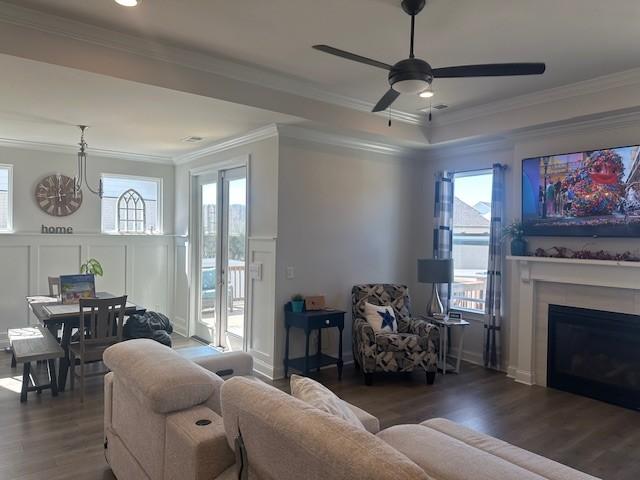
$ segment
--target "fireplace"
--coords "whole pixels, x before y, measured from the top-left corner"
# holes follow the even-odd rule
[[[547,383],[549,387],[583,395],[636,410],[640,410],[640,316],[556,305],[549,305],[548,320],[548,328]]]

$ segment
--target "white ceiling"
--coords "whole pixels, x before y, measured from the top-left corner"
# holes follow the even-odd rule
[[[64,67],[32,61],[6,55],[0,56],[0,138],[63,145],[78,144],[80,131],[74,126],[81,124],[90,125],[86,138],[90,147],[122,152],[171,157],[196,150],[223,138],[240,134],[273,123],[289,123],[299,121],[296,117],[271,112],[251,107],[118,79]],[[187,136],[199,136],[205,139],[202,143],[190,144],[180,140]]]
[[[406,57],[408,49],[409,18],[399,8],[400,0],[192,0],[186,1],[146,0],[137,8],[121,8],[112,0],[10,0],[15,4],[38,9],[133,34],[156,41],[197,50],[302,78],[332,92],[374,103],[388,87],[384,71],[329,56],[311,49],[312,44],[324,43],[390,63]],[[445,103],[456,109],[477,105],[638,67],[640,62],[635,46],[640,44],[640,2],[633,0],[431,0],[417,20],[416,52],[435,67],[460,64],[520,61],[542,61],[547,63],[547,72],[543,77],[437,80],[434,84],[436,103]],[[424,107],[424,102],[412,97],[400,99],[396,106],[409,113]]]

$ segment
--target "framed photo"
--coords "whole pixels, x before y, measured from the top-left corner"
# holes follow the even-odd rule
[[[321,310],[325,309],[325,296],[306,296],[305,299],[305,309],[311,311],[317,310]]]
[[[75,275],[60,275],[60,291],[63,304],[78,304],[80,299],[84,299],[95,298],[96,294],[95,289],[95,278],[93,274],[79,274]]]

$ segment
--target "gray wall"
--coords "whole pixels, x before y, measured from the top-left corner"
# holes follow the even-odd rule
[[[406,283],[415,276],[415,258],[411,255],[413,242],[415,194],[419,186],[419,169],[414,161],[405,159],[285,138],[281,138],[280,150],[277,270],[276,371],[281,374],[285,332],[282,307],[295,292],[307,295],[324,295],[329,306],[347,311],[344,338],[345,361],[351,358],[351,287],[359,283],[392,282]],[[337,352],[337,331],[326,331],[323,338],[323,346],[329,351]],[[303,353],[304,337],[294,329],[292,333],[293,357]],[[287,266],[295,268],[295,279],[288,279],[286,275]]]

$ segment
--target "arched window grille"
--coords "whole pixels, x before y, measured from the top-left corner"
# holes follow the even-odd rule
[[[117,205],[118,219],[118,231],[122,233],[144,233],[146,229],[145,202],[141,195],[135,189],[129,189],[122,194],[118,199]]]

